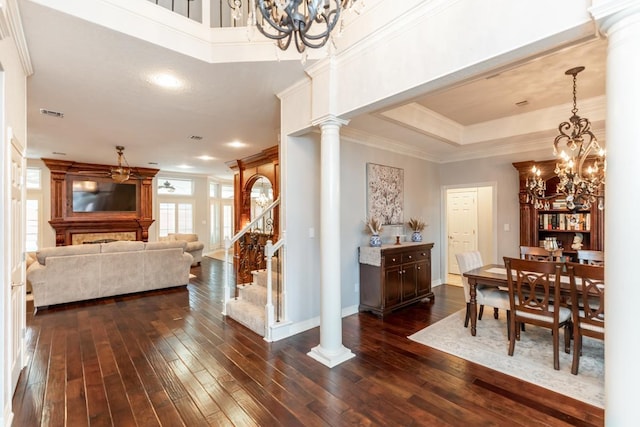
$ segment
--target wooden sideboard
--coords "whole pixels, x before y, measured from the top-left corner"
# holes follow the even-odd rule
[[[431,250],[434,243],[404,243],[400,245],[385,245],[380,248],[364,247],[359,248],[360,270],[360,311],[370,311],[379,316],[383,316],[394,310],[427,298],[433,299],[434,295],[431,289]]]

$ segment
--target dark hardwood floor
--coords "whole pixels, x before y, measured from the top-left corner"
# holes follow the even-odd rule
[[[419,303],[380,319],[366,312],[344,318],[344,342],[357,356],[330,370],[305,354],[319,343],[319,328],[270,344],[232,320],[221,316],[223,262],[205,258],[201,266],[191,270],[196,276],[187,287],[56,307],[27,317],[27,339],[29,362],[22,374],[13,401],[15,427],[42,426],[267,426],[422,425],[483,426],[496,425],[603,426],[604,411],[408,340],[407,336],[465,307],[461,288],[446,285],[435,288],[435,302]]]

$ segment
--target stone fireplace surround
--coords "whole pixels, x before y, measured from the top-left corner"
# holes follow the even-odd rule
[[[76,245],[88,243],[95,243],[96,241],[105,240],[128,241],[132,241],[136,240],[136,232],[107,232],[103,233],[82,233],[72,234],[72,240],[71,244]]]

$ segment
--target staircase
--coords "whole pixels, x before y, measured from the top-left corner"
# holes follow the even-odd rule
[[[264,269],[251,272],[254,280],[250,283],[237,286],[238,292],[238,297],[228,301],[226,307],[227,315],[264,338],[267,324],[267,312],[265,308],[268,304],[267,297],[267,281],[268,271]],[[274,284],[272,292],[272,304],[277,305],[279,300],[280,307],[282,304],[278,297],[278,292],[275,284],[278,283],[279,277],[277,270],[272,270],[272,283]],[[273,265],[277,265],[276,261]]]
[[[258,223],[272,225],[273,211],[280,203],[279,197],[259,215],[234,236],[230,239],[225,239],[226,260],[229,260],[229,251],[235,243],[238,249],[235,253],[238,258],[234,264],[237,282],[231,280],[230,269],[226,269],[224,307],[223,315],[228,316],[255,332],[269,342],[278,338],[274,335],[274,331],[291,322],[282,322],[286,317],[284,310],[285,305],[281,263],[285,240],[283,235],[274,245],[271,240],[274,234],[268,231],[269,227],[263,227],[261,232],[252,232]]]

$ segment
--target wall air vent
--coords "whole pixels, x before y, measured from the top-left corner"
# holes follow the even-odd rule
[[[522,101],[518,102],[515,105],[519,107],[521,107],[525,106],[529,104],[527,100]]]
[[[39,110],[41,114],[59,118],[63,118],[64,117],[64,113],[51,110],[47,110],[47,109],[42,108]]]
[[[198,140],[198,141],[203,139],[203,137],[198,135],[192,135],[188,138],[192,140]]]

